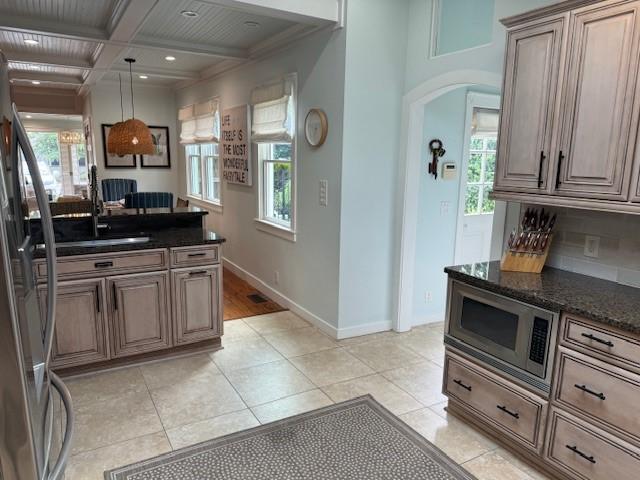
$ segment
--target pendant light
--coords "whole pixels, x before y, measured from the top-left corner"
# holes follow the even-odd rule
[[[124,58],[129,65],[132,109],[132,118],[127,120],[113,133],[113,126],[108,139],[108,146],[110,143],[114,154],[120,156],[132,154],[137,155],[142,154],[147,155],[151,155],[155,153],[155,148],[153,144],[150,130],[145,123],[135,118],[132,77],[132,64],[136,60],[132,58]]]

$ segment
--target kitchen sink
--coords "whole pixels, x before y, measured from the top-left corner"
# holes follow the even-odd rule
[[[81,241],[59,242],[55,243],[57,248],[92,247],[111,246],[127,245],[145,243],[150,242],[150,237],[146,236],[141,236],[139,237],[118,238],[108,239],[100,239]]]

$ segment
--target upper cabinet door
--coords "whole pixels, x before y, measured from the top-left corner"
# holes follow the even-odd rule
[[[563,37],[568,15],[554,17],[544,22],[513,29],[508,32],[497,167],[495,185],[496,191],[532,192],[536,193],[546,190],[549,182],[549,159],[551,155],[552,136],[556,117],[559,97],[558,91],[563,43]]]
[[[638,65],[638,17],[640,2],[617,3],[609,1],[574,11],[571,16],[571,38],[562,134],[556,161],[556,193],[563,195],[597,199],[624,200],[628,197],[630,172],[633,152],[630,137],[634,105],[634,95]]]

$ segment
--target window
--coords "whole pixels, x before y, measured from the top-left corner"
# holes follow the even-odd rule
[[[190,197],[217,205],[221,205],[221,182],[219,152],[219,135],[220,131],[219,112],[219,102],[214,99],[181,108],[179,112],[179,119],[181,123],[181,143],[185,144],[185,151],[187,171],[187,192]]]
[[[58,136],[58,132],[50,131],[29,131],[28,136],[36,158],[45,189],[53,201],[59,196],[64,194],[62,181],[63,175],[61,157],[61,151]],[[27,183],[31,180],[27,178]]]
[[[219,166],[219,146],[216,142],[207,144],[196,144],[186,145],[186,151],[188,174],[188,195],[212,203],[220,204],[221,196],[221,186]]]
[[[296,129],[296,76],[290,76],[283,81],[254,90],[252,94],[253,115],[252,132],[252,141],[258,144],[259,204],[259,228],[282,236],[294,241],[296,189],[295,181],[296,145],[295,133]],[[289,232],[289,234],[282,234],[282,230]]]
[[[432,16],[431,56],[438,56],[452,53],[492,43],[495,0],[434,0]]]
[[[495,206],[495,201],[488,198],[493,188],[496,162],[497,134],[486,134],[478,133],[471,136],[470,154],[468,168],[465,202],[465,215],[489,214],[494,212]]]

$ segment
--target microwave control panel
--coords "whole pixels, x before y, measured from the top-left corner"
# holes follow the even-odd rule
[[[544,365],[546,354],[548,335],[549,323],[547,320],[536,317],[534,321],[533,329],[530,342],[530,348],[529,359],[537,364]]]

